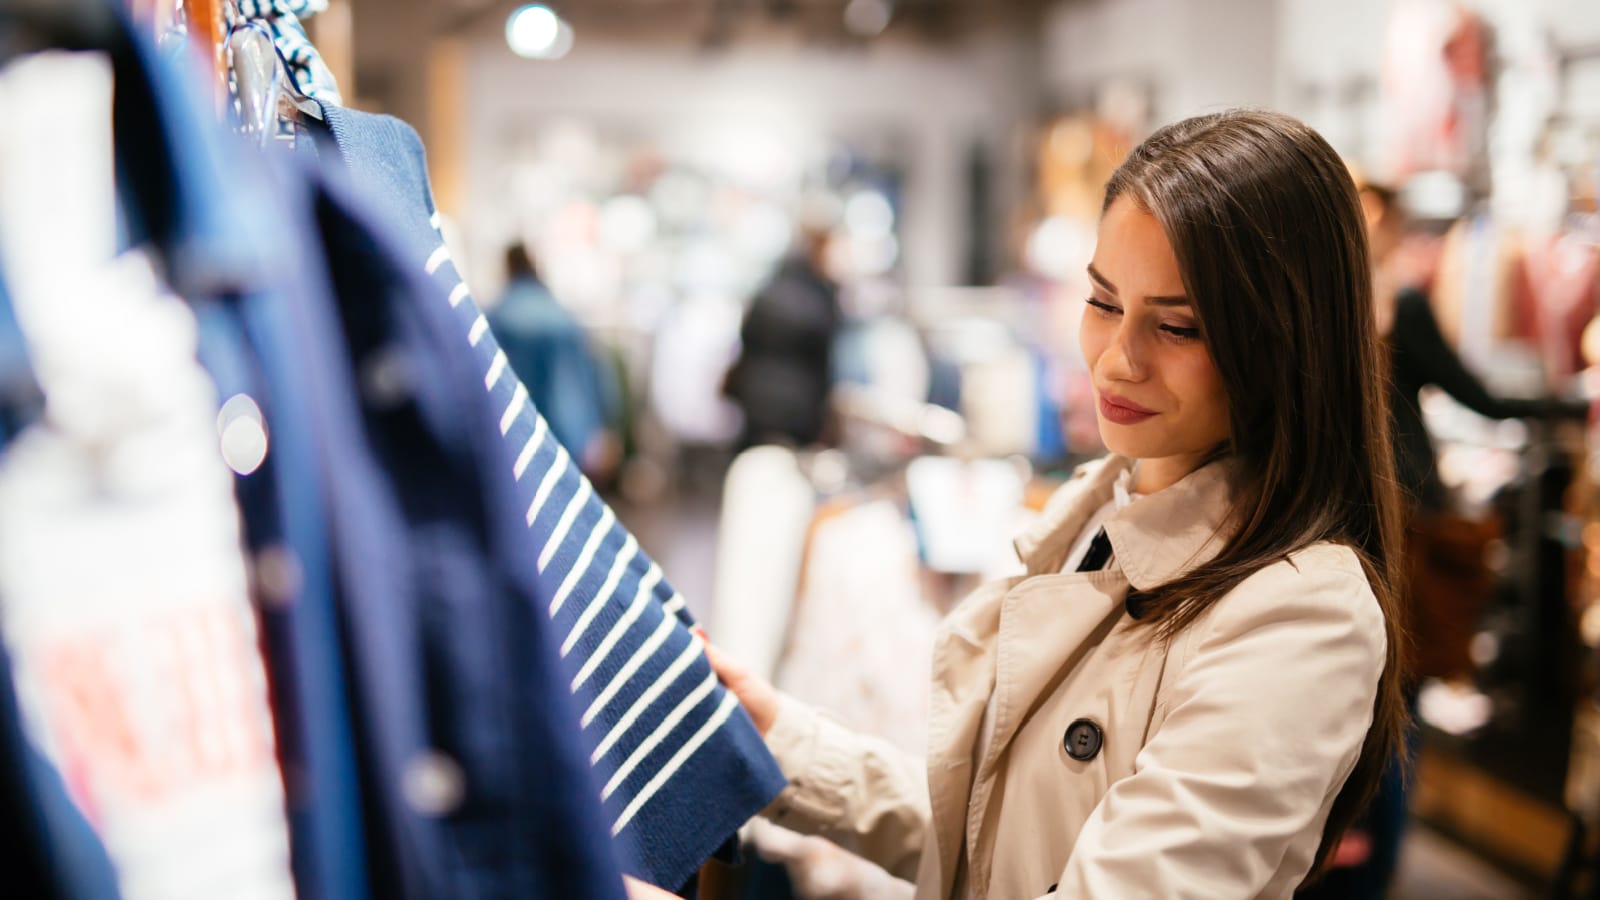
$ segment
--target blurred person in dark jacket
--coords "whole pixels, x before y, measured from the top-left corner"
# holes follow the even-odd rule
[[[1365,184],[1360,194],[1367,220],[1376,283],[1375,300],[1378,310],[1380,331],[1388,336],[1391,353],[1391,401],[1398,478],[1422,514],[1438,513],[1448,508],[1448,495],[1439,477],[1435,451],[1421,414],[1419,394],[1427,385],[1437,386],[1466,408],[1491,419],[1532,418],[1540,419],[1583,418],[1589,409],[1586,401],[1556,398],[1506,398],[1495,396],[1468,369],[1444,336],[1426,292],[1408,282],[1397,255],[1407,233],[1407,220],[1393,191],[1378,184]]]
[[[751,302],[740,328],[741,351],[726,379],[724,390],[745,417],[740,447],[771,443],[805,446],[824,442],[827,437],[833,345],[843,321],[836,284],[826,273],[825,258],[829,241],[828,231],[810,227],[802,233],[800,251],[787,259]]]
[[[618,443],[608,424],[608,396],[604,374],[584,330],[575,316],[558,302],[539,277],[535,264],[523,245],[518,242],[506,250],[507,287],[500,301],[487,317],[512,369],[526,386],[533,405],[545,419],[553,433],[590,478],[608,480],[617,462]]]

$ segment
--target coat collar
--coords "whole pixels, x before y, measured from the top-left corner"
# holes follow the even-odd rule
[[[1173,580],[1212,559],[1230,535],[1229,516],[1233,491],[1234,466],[1224,459],[1205,466],[1164,490],[1137,499],[1106,522],[1105,526],[1117,564],[1134,590],[1146,591]],[[1068,551],[1089,517],[1111,499],[1117,479],[1132,468],[1134,460],[1112,455],[1079,468],[1072,482],[1054,495],[1035,524],[1015,540],[1016,551],[1031,575],[1058,573]]]

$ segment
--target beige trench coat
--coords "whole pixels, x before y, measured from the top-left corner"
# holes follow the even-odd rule
[[[980,588],[940,628],[934,653],[928,757],[925,763],[785,697],[766,740],[792,783],[764,814],[787,827],[831,838],[916,884],[921,900],[952,898],[1289,898],[1308,871],[1334,798],[1357,760],[1371,717],[1387,644],[1382,614],[1358,559],[1347,546],[1316,544],[1248,578],[1170,643],[1157,641],[1125,612],[1128,589],[1150,590],[1216,555],[1229,497],[1228,467],[1217,463],[1123,509],[1105,525],[1116,555],[1104,572],[1061,574],[1064,557],[1089,516],[1110,498],[1114,481],[1131,463],[1112,456],[1085,467],[1051,499],[1038,524],[1015,542],[1028,574]],[[1103,738],[1096,753],[1069,753],[1064,736],[1082,719]],[[983,718],[993,698],[991,738],[979,747]]]

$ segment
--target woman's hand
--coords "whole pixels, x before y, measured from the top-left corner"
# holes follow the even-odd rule
[[[772,726],[777,716],[779,695],[775,688],[765,680],[751,672],[712,645],[702,630],[697,628],[693,630],[704,646],[709,662],[725,687],[734,694],[754,723],[759,733],[764,737]]]

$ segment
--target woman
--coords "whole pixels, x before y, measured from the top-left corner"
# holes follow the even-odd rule
[[[1234,111],[1190,119],[1160,130],[1134,151],[1108,185],[1080,338],[1096,389],[1100,431],[1113,455],[1079,471],[1017,544],[1027,574],[979,589],[942,626],[935,654],[926,766],[789,700],[712,649],[712,662],[761,730],[792,783],[764,815],[786,826],[828,836],[918,885],[918,897],[1231,898],[1288,898],[1366,802],[1404,727],[1392,589],[1399,525],[1363,224],[1354,186],[1335,152],[1303,123],[1270,112]]]

